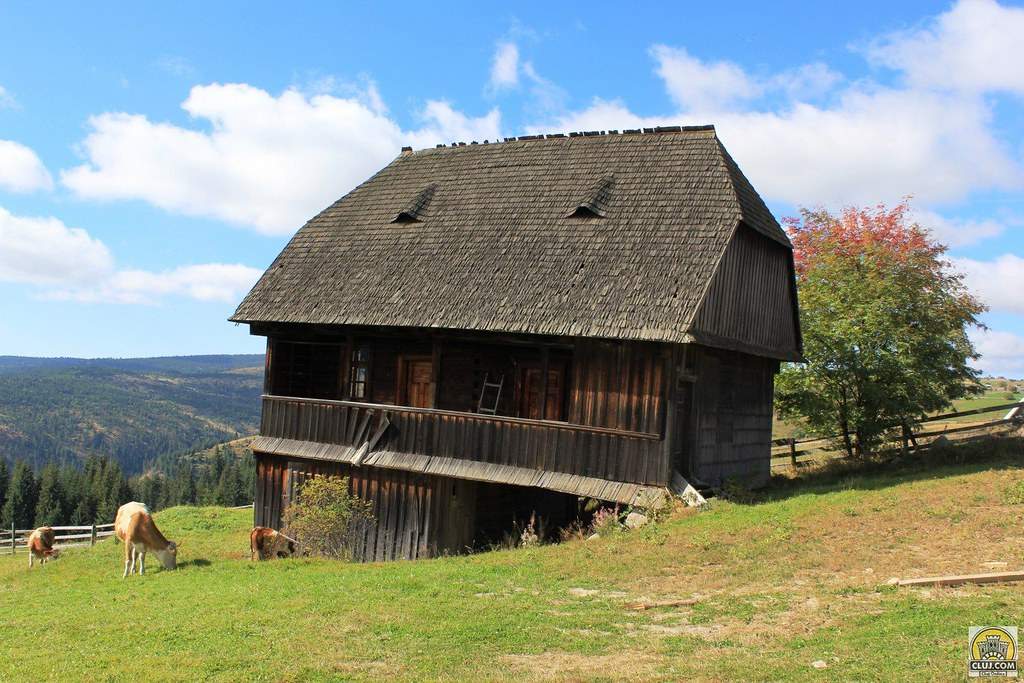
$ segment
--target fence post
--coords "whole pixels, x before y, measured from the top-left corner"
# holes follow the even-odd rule
[[[902,429],[902,456],[906,456],[908,454],[909,446],[909,430],[907,425],[904,423],[901,425]]]
[[[11,529],[11,554],[14,555],[16,548],[16,543],[15,539],[16,525],[12,520]]]
[[[90,545],[95,546],[97,539],[97,528],[95,523],[93,523],[91,529],[91,534]]]
[[[797,462],[796,439],[792,437],[789,440],[790,457],[791,461],[791,465],[794,470],[796,469],[798,464]]]

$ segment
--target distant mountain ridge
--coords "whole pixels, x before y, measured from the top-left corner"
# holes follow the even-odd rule
[[[0,458],[12,461],[25,458],[37,468],[49,462],[80,462],[91,454],[108,455],[116,459],[129,474],[139,473],[152,460],[208,447],[216,443],[255,433],[258,425],[264,356],[258,354],[113,359],[43,358],[0,356]]]
[[[135,358],[97,358],[0,356],[0,372],[15,371],[42,367],[51,368],[89,366],[141,371],[153,371],[160,370],[186,374],[200,372],[263,366],[264,354],[222,354],[215,355],[171,356]]]

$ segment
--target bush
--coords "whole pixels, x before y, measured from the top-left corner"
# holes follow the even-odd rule
[[[317,476],[305,481],[298,490],[295,502],[285,509],[284,516],[286,528],[300,542],[302,550],[307,554],[348,560],[352,559],[355,540],[361,537],[369,526],[375,523],[370,503],[350,494],[348,478]]]
[[[1024,505],[1024,480],[1019,480],[1005,489],[1004,494],[1004,503],[1011,505]]]
[[[603,537],[615,534],[622,530],[621,519],[621,514],[617,506],[614,508],[602,507],[594,514],[591,525],[592,534],[593,533]]]

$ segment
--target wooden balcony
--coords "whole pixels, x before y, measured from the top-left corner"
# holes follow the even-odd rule
[[[408,454],[505,466],[527,470],[564,473],[618,482],[664,486],[668,482],[669,469],[663,441],[660,434],[624,431],[549,421],[390,405],[264,395],[260,436],[302,442],[349,447],[348,456],[358,462],[367,454]]]

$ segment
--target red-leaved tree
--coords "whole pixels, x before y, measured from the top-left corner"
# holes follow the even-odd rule
[[[904,201],[894,207],[846,208],[837,217],[826,210],[801,210],[801,217],[785,220],[794,248],[806,364],[786,365],[778,378],[776,400],[782,417],[802,417],[815,434],[842,434],[843,445],[851,455],[873,451],[892,425],[911,424],[928,412],[948,406],[950,401],[978,391],[977,373],[967,362],[978,357],[966,333],[985,307],[964,287],[963,278],[944,257],[947,248],[933,239],[927,229],[908,220],[909,201]]]

